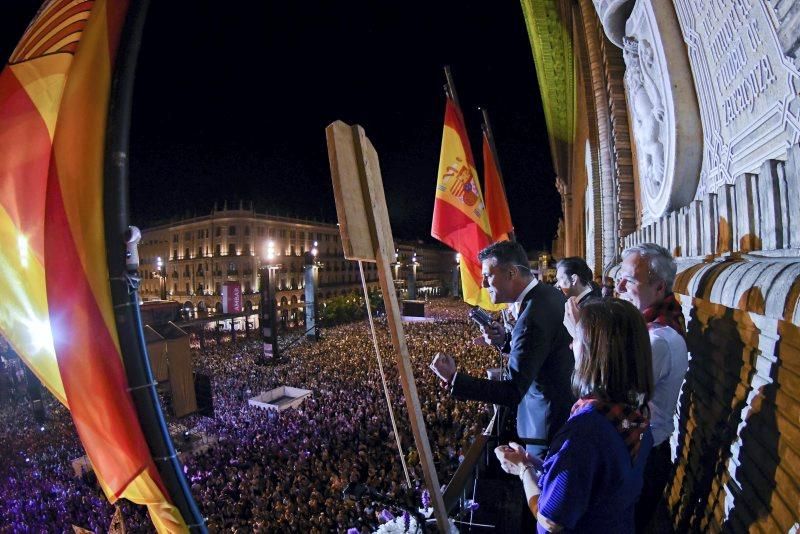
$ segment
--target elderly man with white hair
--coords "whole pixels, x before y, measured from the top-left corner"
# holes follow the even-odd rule
[[[617,274],[616,288],[619,298],[629,301],[642,312],[648,327],[652,350],[654,382],[653,396],[649,404],[654,445],[644,471],[644,485],[636,512],[636,532],[643,532],[653,517],[671,472],[671,463],[669,439],[674,430],[674,416],[679,394],[688,366],[688,356],[681,308],[672,291],[677,269],[675,261],[666,249],[656,244],[646,243],[627,248],[622,254],[623,261]]]

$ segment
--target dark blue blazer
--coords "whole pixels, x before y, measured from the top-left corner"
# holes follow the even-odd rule
[[[561,291],[547,284],[540,282],[528,292],[521,304],[521,310],[504,351],[509,353],[510,379],[499,381],[473,377],[460,372],[456,376],[450,393],[457,398],[480,401],[517,408],[517,431],[520,438],[527,443],[549,443],[555,433],[567,419],[574,400],[571,387],[571,378],[574,367],[574,358],[570,348],[571,338],[563,324],[565,298]]]

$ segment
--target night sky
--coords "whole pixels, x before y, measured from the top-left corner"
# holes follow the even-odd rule
[[[527,248],[549,247],[560,212],[533,60],[521,8],[517,1],[438,1],[434,2],[328,1],[213,2],[168,0],[150,2],[137,72],[131,138],[131,195],[132,223],[144,226],[175,216],[208,213],[215,202],[253,201],[259,211],[336,221],[324,131],[325,126],[336,119],[363,125],[378,152],[395,237],[433,239],[429,236],[444,112],[443,65],[451,65],[478,167],[481,172],[479,105],[489,109],[514,223],[520,240]],[[40,2],[16,0],[0,7],[0,56],[7,59]]]

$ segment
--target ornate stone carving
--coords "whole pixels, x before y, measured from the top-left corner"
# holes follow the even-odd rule
[[[605,32],[610,41],[620,48],[623,46],[623,37],[625,33],[625,25],[628,18],[635,5],[635,0],[593,0],[594,6],[601,21]]]
[[[545,116],[551,143],[555,145],[553,150],[556,160],[567,156],[563,144],[572,142],[574,137],[575,83],[571,32],[564,30],[572,26],[571,11],[560,2],[549,0],[522,0],[522,7],[535,61]],[[558,166],[567,164],[555,160],[556,172],[565,172]]]
[[[654,0],[639,0],[627,22],[623,48],[626,67],[625,84],[629,108],[633,119],[631,126],[635,142],[642,202],[642,224],[646,225],[670,211],[686,206],[694,197],[697,186],[702,157],[699,109],[689,71],[688,60],[675,13],[670,3]]]
[[[661,139],[665,138],[667,134],[664,122],[665,111],[661,88],[655,79],[654,66],[654,52],[652,44],[645,39],[639,42],[635,39],[626,37],[623,41],[624,56],[626,65],[625,84],[633,119],[632,123],[637,152],[640,181],[648,198],[655,198],[661,195],[664,183],[664,145]]]
[[[675,0],[675,8],[688,52],[699,100],[704,132],[704,150],[701,179],[697,194],[712,193],[725,184],[732,184],[738,175],[755,172],[767,159],[785,159],[787,148],[800,142],[800,74],[794,62],[785,55],[780,36],[796,32],[785,22],[777,28],[778,20],[768,0]]]
[[[786,55],[793,58],[795,66],[800,67],[800,32],[798,32],[797,21],[800,20],[800,4],[794,0],[769,0],[778,21],[778,37],[783,50]]]

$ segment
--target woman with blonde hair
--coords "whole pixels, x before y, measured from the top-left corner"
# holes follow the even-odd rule
[[[569,419],[556,434],[543,462],[527,454],[517,443],[496,447],[495,452],[504,470],[519,476],[523,483],[529,506],[536,518],[539,532],[634,532],[634,507],[642,487],[642,474],[653,440],[649,425],[647,404],[652,393],[653,383],[650,343],[645,322],[640,312],[631,304],[618,299],[589,301],[582,309],[573,345],[575,360],[573,387],[579,399],[572,407]]]

